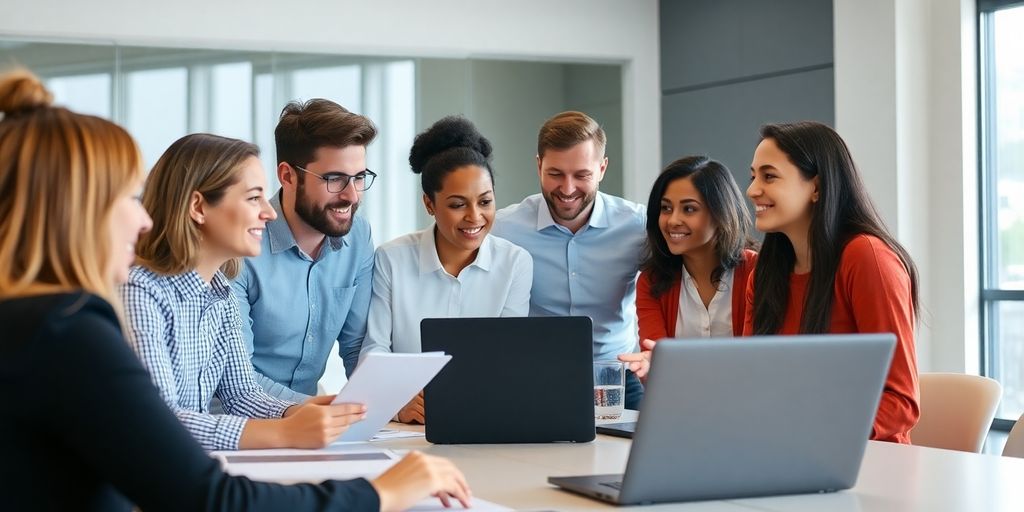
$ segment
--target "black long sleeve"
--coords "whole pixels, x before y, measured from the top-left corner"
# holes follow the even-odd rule
[[[0,474],[5,505],[14,510],[129,510],[133,502],[145,511],[176,510],[379,510],[379,499],[373,487],[364,479],[284,486],[225,475],[218,463],[208,456],[164,404],[143,367],[125,342],[113,309],[104,300],[85,294],[61,294],[0,301],[0,442],[5,444],[0,462]]]

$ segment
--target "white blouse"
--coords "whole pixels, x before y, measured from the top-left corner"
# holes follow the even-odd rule
[[[530,295],[533,279],[533,264],[531,256],[523,249],[506,240],[488,234],[480,246],[476,259],[455,277],[444,270],[436,250],[433,224],[429,229],[408,234],[382,245],[376,251],[367,332],[359,356],[376,351],[411,353],[421,352],[420,321],[425,318],[528,316]]]
[[[732,308],[732,290],[734,270],[731,269],[723,273],[716,292],[708,306],[704,306],[697,289],[695,280],[684,267],[682,271],[682,279],[675,333],[676,338],[733,337]]]

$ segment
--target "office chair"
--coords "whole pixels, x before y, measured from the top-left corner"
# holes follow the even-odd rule
[[[919,375],[920,393],[920,417],[918,423],[910,432],[911,443],[916,445],[979,453],[982,448],[1001,397],[1001,385],[991,378],[955,373],[923,373]]]

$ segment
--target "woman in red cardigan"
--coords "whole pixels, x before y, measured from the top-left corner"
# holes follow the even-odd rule
[[[643,353],[620,356],[639,377],[646,375],[650,351],[658,340],[666,338],[728,337],[742,334],[747,277],[756,260],[749,234],[751,222],[740,191],[729,170],[719,162],[700,156],[690,156],[674,161],[664,169],[653,185],[647,208],[647,238],[648,254],[638,281],[636,303]]]
[[[791,124],[774,124],[761,127],[762,140],[755,151],[752,164],[752,180],[747,193],[755,205],[756,227],[767,234],[748,288],[744,335],[836,333],[894,333],[897,344],[873,428],[872,439],[909,444],[909,433],[919,417],[919,404],[914,329],[917,306],[917,271],[907,251],[888,233],[865,190],[846,144],[833,129],[819,123],[806,122]]]

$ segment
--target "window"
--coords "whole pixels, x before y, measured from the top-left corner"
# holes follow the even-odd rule
[[[979,6],[981,129],[981,263],[982,368],[985,374],[1002,382],[1004,394],[997,415],[997,426],[1006,427],[1024,413],[1024,61],[1020,57],[1024,52],[1024,4],[1019,1],[980,0]]]

